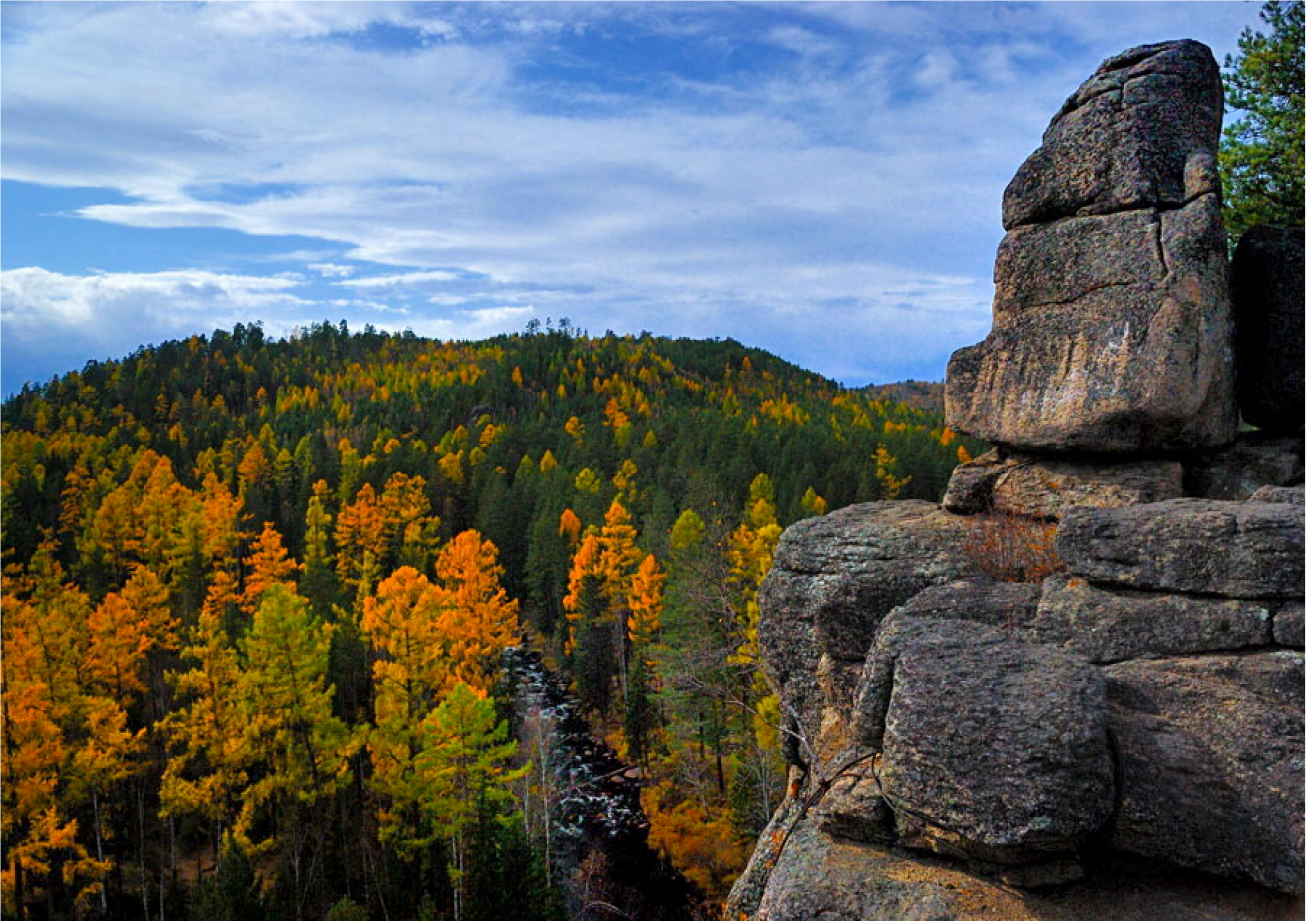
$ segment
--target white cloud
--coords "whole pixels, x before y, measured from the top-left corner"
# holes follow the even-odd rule
[[[476,340],[503,333],[520,332],[535,313],[534,307],[501,306],[469,310],[458,311],[451,317],[415,317],[405,310],[405,319],[401,322],[390,322],[382,318],[373,323],[379,329],[397,332],[411,330],[415,335],[442,340]]]
[[[219,2],[206,4],[198,12],[199,26],[209,32],[254,39],[287,38],[302,40],[362,32],[377,24],[412,30],[428,38],[448,39],[457,36],[458,30],[453,24],[442,19],[419,15],[411,3],[395,2],[287,2],[283,0],[260,0],[260,2]]]
[[[841,0],[830,0],[811,4],[804,8],[810,15],[830,20],[860,32],[867,32],[887,38],[906,38],[916,42],[923,42],[935,37],[938,31],[938,17],[931,15],[926,5],[919,3],[848,3]]]
[[[339,279],[347,278],[353,274],[357,267],[331,262],[311,262],[306,264],[308,269],[312,270],[325,277]]]
[[[0,297],[5,305],[0,320],[7,349],[19,345],[38,347],[55,339],[65,348],[71,341],[85,344],[88,355],[102,356],[106,350],[130,351],[141,343],[140,331],[148,330],[154,338],[187,335],[199,324],[202,329],[273,317],[287,309],[309,303],[292,292],[302,283],[298,278],[227,275],[204,271],[169,271],[153,273],[98,273],[83,276],[67,275],[32,266],[0,272]]]
[[[447,282],[456,281],[461,277],[456,273],[440,270],[431,270],[404,273],[395,275],[367,277],[348,279],[337,284],[357,288],[405,288],[432,282]]]
[[[914,75],[916,82],[927,89],[935,89],[948,86],[956,80],[959,72],[959,65],[953,55],[944,50],[927,52],[922,59],[919,68]]]
[[[878,377],[898,356],[942,370],[942,356],[987,330],[990,267],[999,238],[1001,191],[1062,101],[1104,56],[1131,44],[1191,33],[1210,42],[1227,30],[1224,54],[1255,11],[1231,4],[1114,4],[1110,9],[1072,4],[814,4],[763,6],[754,28],[718,34],[719,21],[755,16],[753,8],[709,5],[418,6],[406,4],[4,4],[3,171],[7,179],[119,190],[132,200],[85,206],[84,219],[146,229],[221,228],[261,236],[298,235],[339,244],[294,254],[314,281],[366,297],[318,301],[295,283],[221,273],[201,284],[196,273],[5,278],[5,334],[49,324],[102,326],[98,317],[140,318],[135,340],[159,339],[184,323],[214,324],[245,311],[280,317],[326,305],[412,320],[414,331],[446,336],[522,327],[529,311],[569,316],[588,327],[736,337],[783,352],[827,373]],[[580,34],[647,37],[732,61],[748,41],[763,64],[740,72],[647,63],[629,74],[610,60],[588,60],[563,39]],[[395,52],[364,39],[375,25],[411,32],[412,42]]]

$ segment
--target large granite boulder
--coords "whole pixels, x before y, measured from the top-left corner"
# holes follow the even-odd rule
[[[1258,503],[1195,499],[1177,499],[1152,504],[1112,509],[1073,508],[1063,515],[1056,536],[1056,549],[1071,573],[1101,583],[1125,587],[1249,599],[1300,599],[1303,594],[1303,508],[1285,503]]]
[[[1306,355],[1303,327],[1306,314],[1306,242],[1302,228],[1261,226],[1248,230],[1239,241],[1232,260],[1231,283],[1238,362],[1237,396],[1242,415],[1248,422],[1270,432],[1300,433],[1306,413],[1306,387],[1303,379]]]
[[[792,764],[811,762],[812,752],[800,752],[799,739],[814,747],[820,736],[826,703],[816,671],[821,658],[861,665],[883,616],[927,587],[975,574],[974,566],[961,550],[966,520],[947,515],[935,504],[918,501],[860,504],[797,523],[784,531],[776,549],[771,569],[760,590],[759,644],[764,670],[779,694],[784,718],[795,735],[786,734],[786,758]]]
[[[848,715],[854,744],[875,751],[883,747],[884,728],[893,689],[896,664],[906,650],[962,643],[981,645],[1000,643],[1010,638],[1017,627],[1031,621],[1036,613],[1040,590],[1038,585],[994,582],[984,579],[966,579],[928,588],[893,610],[884,618],[874,644],[868,654],[851,702],[852,712]]]
[[[1079,577],[1054,576],[1045,581],[1036,616],[1022,631],[1022,636],[1075,653],[1094,663],[1107,663],[1139,658],[1267,646],[1271,642],[1277,604],[1259,601],[1098,587]]]
[[[1108,835],[1112,846],[1220,874],[1247,878],[1278,890],[1300,893],[1303,887],[1303,654],[1294,650],[1133,661],[1106,667],[1111,728],[1118,759],[1120,802]]]
[[[982,344],[955,352],[948,366],[945,400],[949,426],[999,444],[1041,451],[1134,452],[1194,449],[1225,444],[1236,435],[1231,324],[1224,235],[1215,167],[1222,104],[1218,68],[1208,49],[1193,41],[1141,47],[1108,60],[1056,115],[1040,147],[1013,178],[1004,202],[1004,222],[1009,230],[995,261],[994,329]]]
[[[1299,629],[1301,603],[1216,597],[1168,592],[1143,591],[1095,585],[1083,578],[1060,574],[1049,577],[1040,585],[963,580],[927,589],[885,617],[853,691],[840,688],[839,708],[849,709],[854,741],[861,746],[879,749],[898,659],[907,648],[933,644],[1011,639],[1055,647],[1092,663],[1103,664],[1133,659],[1263,647],[1269,645],[1300,646],[1292,632]]]
[[[892,696],[886,717],[879,782],[896,818],[896,831],[902,844],[1000,865],[1045,861],[1068,854],[1109,819],[1114,801],[1112,765],[1107,735],[1105,685],[1098,670],[1079,658],[1048,647],[986,637],[978,642],[962,640],[908,646],[895,662]]]
[[[941,505],[950,513],[961,515],[972,515],[991,511],[994,488],[998,480],[1010,466],[1012,462],[997,449],[991,449],[970,461],[957,465],[952,472]]]
[[[1007,229],[1075,215],[1113,213],[1153,206],[1180,207],[1196,194],[1219,191],[1214,172],[1203,173],[1199,184],[1185,176],[1193,160],[1211,154],[1218,140],[1223,107],[1218,66],[1208,48],[1197,42],[1185,40],[1136,47],[1110,58],[1065,102],[1043,135],[1042,144],[1023,164],[1005,191],[1002,222]]]

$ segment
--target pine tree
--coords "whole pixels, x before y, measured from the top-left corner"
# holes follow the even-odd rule
[[[611,699],[611,683],[617,668],[613,658],[612,623],[605,586],[607,582],[600,539],[596,534],[590,534],[583,540],[574,557],[564,604],[569,627],[568,649],[581,700],[601,715],[606,713]]]
[[[1245,28],[1238,41],[1239,54],[1226,56],[1224,82],[1228,105],[1242,113],[1224,129],[1220,153],[1220,169],[1224,195],[1224,221],[1231,240],[1236,241],[1247,229],[1258,224],[1301,226],[1306,200],[1304,184],[1306,132],[1302,93],[1306,75],[1303,54],[1303,3],[1272,0],[1264,5],[1259,16],[1269,28],[1267,33]]]
[[[326,682],[331,629],[310,613],[306,602],[278,583],[264,593],[250,629],[239,645],[245,661],[239,682],[245,717],[244,734],[263,771],[245,790],[234,832],[241,845],[256,854],[276,845],[286,857],[297,917],[302,915],[321,865],[304,857],[321,850],[329,815],[313,809],[316,802],[330,799],[350,778],[350,757],[356,746],[354,736],[332,710],[333,689]],[[261,811],[270,809],[281,819],[273,836],[259,842],[253,838]]]
[[[295,586],[293,578],[301,568],[289,555],[283,544],[281,536],[271,522],[266,522],[257,538],[245,563],[246,574],[241,605],[246,612],[252,614],[257,611],[264,594],[274,585],[285,585],[293,590]]]
[[[332,602],[336,594],[336,581],[328,544],[332,518],[326,510],[328,488],[325,480],[319,480],[313,485],[312,494],[305,511],[305,528],[303,574],[301,588],[317,616],[324,617],[331,611]]]
[[[454,919],[462,919],[469,854],[468,834],[482,805],[506,804],[512,799],[508,783],[526,773],[527,767],[510,771],[508,764],[516,750],[516,743],[508,737],[506,722],[497,722],[493,699],[481,695],[465,684],[459,682],[423,722],[423,731],[431,743],[416,757],[416,771],[428,784],[424,807],[430,811],[436,831],[448,842],[450,856],[449,875],[454,887]]]
[[[198,904],[201,918],[255,920],[267,918],[260,892],[261,888],[252,861],[236,839],[227,833],[223,838],[215,875],[199,887]]]

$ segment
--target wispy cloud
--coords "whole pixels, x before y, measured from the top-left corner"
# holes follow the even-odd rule
[[[3,176],[34,183],[115,190],[119,197],[80,208],[83,220],[162,233],[212,227],[258,237],[295,235],[324,242],[280,257],[302,273],[297,280],[260,274],[266,266],[201,278],[190,271],[71,276],[26,266],[5,273],[5,356],[46,321],[116,349],[124,326],[138,343],[259,313],[270,327],[331,309],[410,322],[415,332],[463,336],[540,314],[567,315],[586,327],[739,337],[853,382],[904,373],[938,377],[948,353],[986,331],[1002,189],[1066,94],[1105,56],[1133,43],[1188,34],[1229,48],[1254,11],[1226,4],[1078,4],[554,4],[424,5],[398,3],[3,4]]]
[[[311,262],[306,264],[307,268],[325,277],[341,279],[351,276],[356,270],[354,266],[330,262]]]
[[[404,273],[395,275],[373,276],[344,280],[337,284],[357,288],[407,288],[429,282],[449,282],[459,280],[460,274],[441,270],[429,270]]]
[[[404,327],[419,335],[440,339],[476,340],[501,333],[520,331],[535,314],[533,306],[499,306],[456,312],[451,318],[424,318]]]

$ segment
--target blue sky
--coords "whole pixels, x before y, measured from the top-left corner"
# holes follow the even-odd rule
[[[491,3],[5,3],[0,6],[0,382],[2,393],[155,342],[259,320],[273,337],[322,319],[460,340],[522,330],[529,320],[567,317],[586,330],[737,338],[853,386],[912,378],[941,380],[949,353],[987,334],[1002,190],[1062,102],[1103,58],[1137,44],[1187,36],[1206,42],[1221,61],[1260,10],[1256,3]]]

